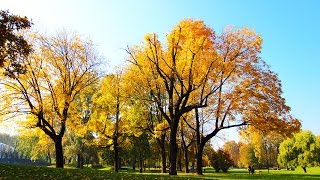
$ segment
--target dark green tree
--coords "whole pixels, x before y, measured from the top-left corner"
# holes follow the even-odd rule
[[[131,157],[132,165],[133,170],[135,170],[136,164],[138,159],[139,165],[139,170],[141,174],[143,170],[143,161],[151,156],[151,149],[149,141],[148,136],[145,132],[138,137],[130,137],[131,145],[131,147],[129,151]]]
[[[230,167],[233,166],[234,163],[231,158],[229,154],[226,152],[220,149],[218,150],[213,152],[211,160],[211,164],[217,173],[218,172],[221,170],[224,172],[227,172]]]

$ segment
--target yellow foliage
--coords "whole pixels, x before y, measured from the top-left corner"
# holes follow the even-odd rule
[[[169,123],[168,125],[167,121],[163,121],[159,123],[155,126],[154,131],[154,136],[155,138],[159,138],[162,134],[166,132],[169,127]]]

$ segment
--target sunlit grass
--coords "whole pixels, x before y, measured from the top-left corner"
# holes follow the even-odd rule
[[[270,174],[265,170],[256,170],[256,174],[251,174],[249,175],[245,169],[233,169],[226,173],[215,173],[212,169],[208,168],[205,172],[203,176],[198,176],[195,174],[178,173],[178,176],[169,176],[166,174],[159,173],[155,173],[149,170],[141,174],[137,172],[122,170],[118,173],[110,171],[110,167],[99,169],[100,170],[87,168],[83,169],[74,169],[70,168],[62,169],[58,169],[50,167],[22,166],[23,165],[4,165],[0,164],[0,179],[129,179],[196,179],[280,179],[278,180],[287,179],[291,180],[298,179],[320,179],[320,168],[308,168],[308,173],[304,173],[302,169],[298,168],[294,171],[280,170],[270,170]]]

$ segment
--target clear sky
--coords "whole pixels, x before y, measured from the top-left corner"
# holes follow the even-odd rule
[[[232,25],[240,28],[244,26],[255,29],[255,31],[262,35],[264,42],[261,56],[279,76],[283,85],[284,96],[292,110],[292,114],[302,121],[303,129],[312,130],[316,135],[320,135],[320,120],[319,116],[320,106],[320,0],[206,0],[161,0],[90,0],[0,0],[0,9],[4,10],[9,9],[11,13],[26,16],[32,19],[35,28],[42,32],[55,32],[63,28],[78,32],[93,39],[98,46],[98,50],[103,53],[111,66],[118,65],[124,62],[127,56],[123,49],[128,45],[139,44],[146,33],[155,32],[162,35],[170,31],[173,26],[184,18],[202,19],[209,26],[219,33],[227,26]]]

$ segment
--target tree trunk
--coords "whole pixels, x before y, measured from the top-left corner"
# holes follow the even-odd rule
[[[113,140],[114,146],[114,171],[117,172],[118,172],[119,168],[119,149],[117,139],[117,138],[116,136]]]
[[[197,155],[196,154],[197,161],[197,165],[196,167],[198,176],[199,175],[203,175],[202,168],[202,158],[204,146],[204,144],[200,144],[199,146],[198,144]]]
[[[121,170],[122,166],[121,161],[121,157],[119,155],[118,160],[118,170]],[[120,151],[118,147],[118,153]]]
[[[84,159],[83,155],[84,149],[84,143],[80,142],[80,152],[78,152],[77,157],[77,168],[83,169]]]
[[[133,171],[135,171],[136,163],[136,158],[135,156],[132,163],[132,167]]]
[[[55,139],[55,144],[56,160],[56,168],[64,168],[64,159],[63,154],[62,141],[62,137],[58,136]]]
[[[77,155],[77,168],[80,168],[81,166],[81,154],[79,152]]]
[[[177,125],[174,124],[171,128],[170,135],[170,141],[169,145],[170,153],[169,158],[170,164],[169,175],[177,175],[176,165],[177,155],[177,141],[176,137],[177,133]]]
[[[195,161],[193,157],[192,164],[192,172],[194,172],[195,166]]]
[[[189,173],[190,172],[189,170],[189,166],[188,153],[188,149],[191,143],[190,142],[188,146],[186,143],[184,137],[184,132],[181,124],[181,135],[182,147],[184,155],[185,165],[185,173]],[[181,149],[180,152],[181,153],[182,153]]]
[[[82,143],[81,152],[81,159],[80,168],[83,169],[84,167],[84,155],[83,157],[84,151],[84,147],[85,149],[84,143]]]
[[[139,153],[139,168],[140,168],[139,172],[142,173],[143,169],[143,164],[141,150]]]
[[[167,161],[166,157],[165,142],[165,134],[163,134],[160,139],[157,139],[158,144],[160,148],[161,154],[162,171],[162,173],[166,173],[167,171],[166,161]]]
[[[163,150],[161,150],[161,154],[162,168],[162,173],[166,173],[167,172],[166,161],[167,161],[166,156],[165,149]]]
[[[186,148],[184,148],[184,153],[185,167],[185,173],[189,173],[190,172],[189,167],[188,151],[188,149]]]
[[[203,139],[201,137],[200,127],[200,123],[198,110],[196,107],[195,111],[196,123],[196,152],[197,150],[196,155],[197,162],[196,171],[198,175],[202,175],[202,160],[203,146],[201,150],[202,141]]]
[[[78,153],[77,156],[77,168],[83,169],[84,159],[81,153]]]
[[[113,135],[114,151],[114,168],[115,172],[118,172],[119,168],[119,156],[118,133],[119,128],[120,114],[120,104],[119,91],[119,87],[118,89],[117,88],[118,92],[116,99],[117,97],[116,111],[116,115],[115,130]]]
[[[306,166],[302,166],[302,168],[305,174],[306,172],[307,174]]]
[[[179,154],[178,163],[179,171],[182,171],[182,152],[180,147],[179,150]]]
[[[49,151],[47,155],[47,156],[49,164],[50,166],[52,162],[51,158],[51,155]]]

